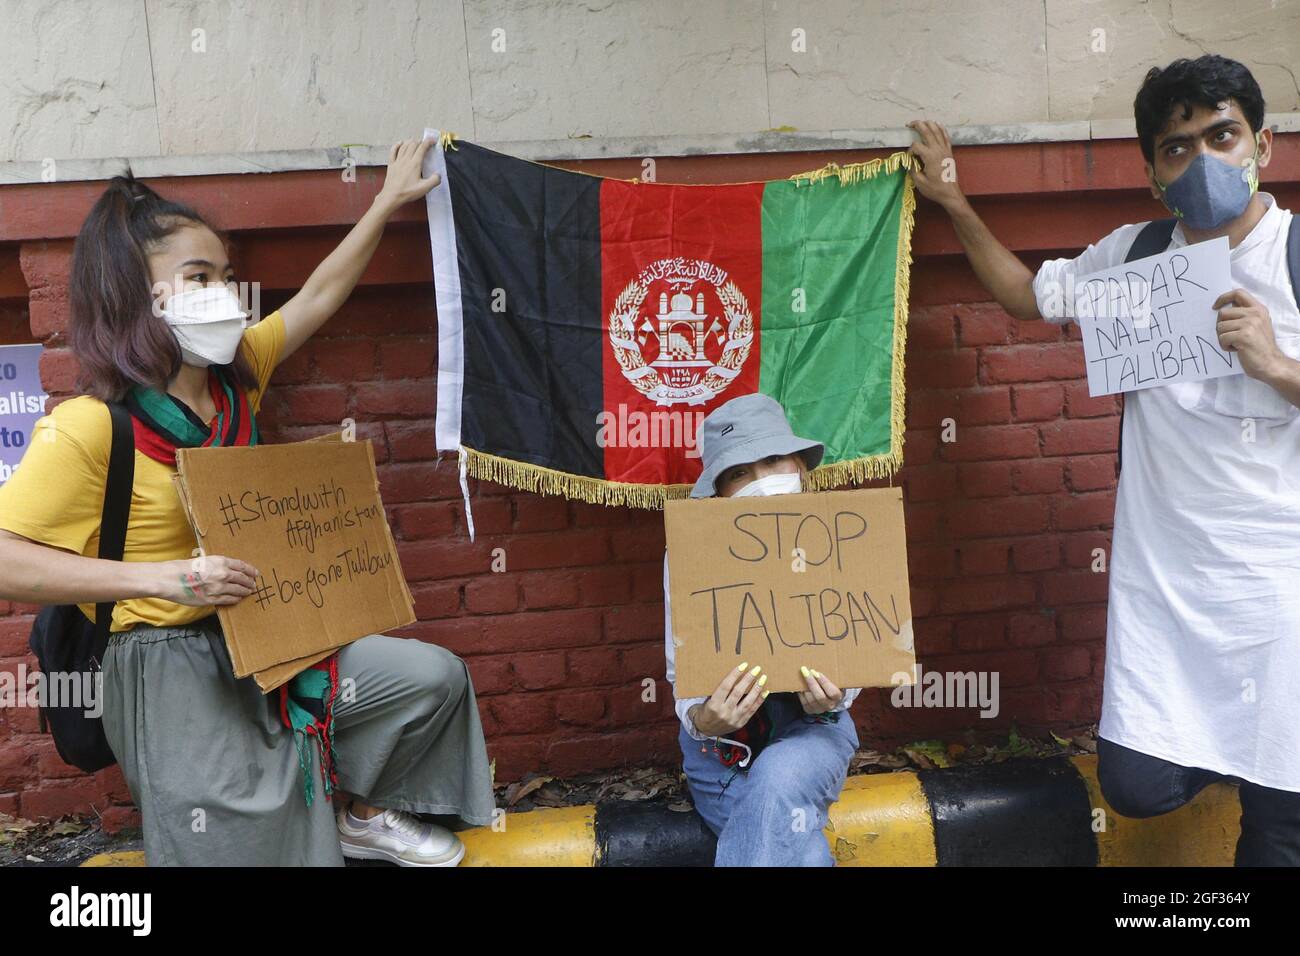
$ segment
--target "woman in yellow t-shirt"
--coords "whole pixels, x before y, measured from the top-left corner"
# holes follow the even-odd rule
[[[116,601],[103,667],[102,710],[105,733],[142,815],[146,860],[151,865],[342,865],[345,857],[384,859],[403,865],[457,865],[465,850],[451,831],[416,818],[415,813],[454,814],[470,825],[488,824],[494,808],[486,751],[472,684],[463,661],[436,645],[378,635],[364,637],[293,680],[282,693],[261,694],[252,678],[235,679],[215,607],[237,603],[251,593],[259,571],[245,561],[214,554],[195,561],[196,543],[172,484],[177,447],[258,444],[256,415],[272,372],[342,305],[370,260],[391,214],[440,183],[420,172],[431,142],[406,141],[393,146],[383,187],[355,227],[280,310],[248,326],[223,241],[194,209],[165,199],[132,177],[115,177],[87,216],[73,249],[69,343],[79,362],[81,394],[40,420],[19,468],[0,490],[0,597],[33,604],[78,604],[92,620],[95,602]],[[134,477],[123,562],[98,559],[99,529],[111,442],[110,400],[130,409],[135,438]],[[326,798],[335,786],[353,799],[331,801]]]

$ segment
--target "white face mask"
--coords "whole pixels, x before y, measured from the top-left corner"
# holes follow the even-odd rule
[[[204,286],[181,292],[169,298],[162,312],[162,316],[177,338],[185,364],[205,367],[211,364],[224,365],[233,361],[249,318],[237,295],[226,286]]]
[[[800,474],[796,472],[791,474],[777,474],[769,475],[751,482],[735,493],[731,497],[763,496],[799,493],[802,489]]]

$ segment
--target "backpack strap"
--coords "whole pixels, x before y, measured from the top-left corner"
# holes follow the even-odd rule
[[[129,517],[134,476],[134,434],[131,416],[125,405],[119,402],[108,402],[112,427],[112,441],[100,527],[98,558],[121,561],[123,557],[126,532]],[[112,613],[116,602],[106,601],[96,603],[94,659],[98,666],[107,645]]]
[[[1172,238],[1172,233],[1177,223],[1175,217],[1150,221],[1138,233],[1124,258],[1126,263],[1158,254],[1166,250]],[[1125,393],[1120,393],[1121,412],[1120,419],[1120,434],[1117,447],[1117,470],[1122,471],[1122,451],[1124,410],[1126,405]],[[1293,269],[1293,280],[1296,273]]]
[[[1170,218],[1151,221],[1144,226],[1135,238],[1125,258],[1125,263],[1161,253],[1166,250],[1172,238],[1172,233],[1177,223],[1176,218]]]

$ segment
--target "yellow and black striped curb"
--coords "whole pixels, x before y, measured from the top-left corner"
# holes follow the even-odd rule
[[[1214,783],[1183,808],[1160,817],[1141,819],[1120,818],[1102,798],[1096,778],[1096,756],[1013,759],[1001,763],[907,773],[901,772],[849,777],[831,812],[826,835],[839,866],[964,866],[968,865],[1083,866],[1231,866],[1239,831],[1240,806],[1235,785]],[[468,848],[462,866],[708,866],[712,863],[716,840],[695,812],[674,812],[662,804],[612,803],[506,814],[495,828],[477,827],[458,834]],[[85,862],[85,866],[143,865],[142,853],[101,854]]]

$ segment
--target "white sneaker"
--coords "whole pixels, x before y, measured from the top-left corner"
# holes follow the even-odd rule
[[[344,858],[387,860],[401,866],[455,867],[465,855],[465,846],[451,831],[438,825],[421,821],[411,813],[388,809],[359,826],[353,825],[345,808],[336,815]]]

